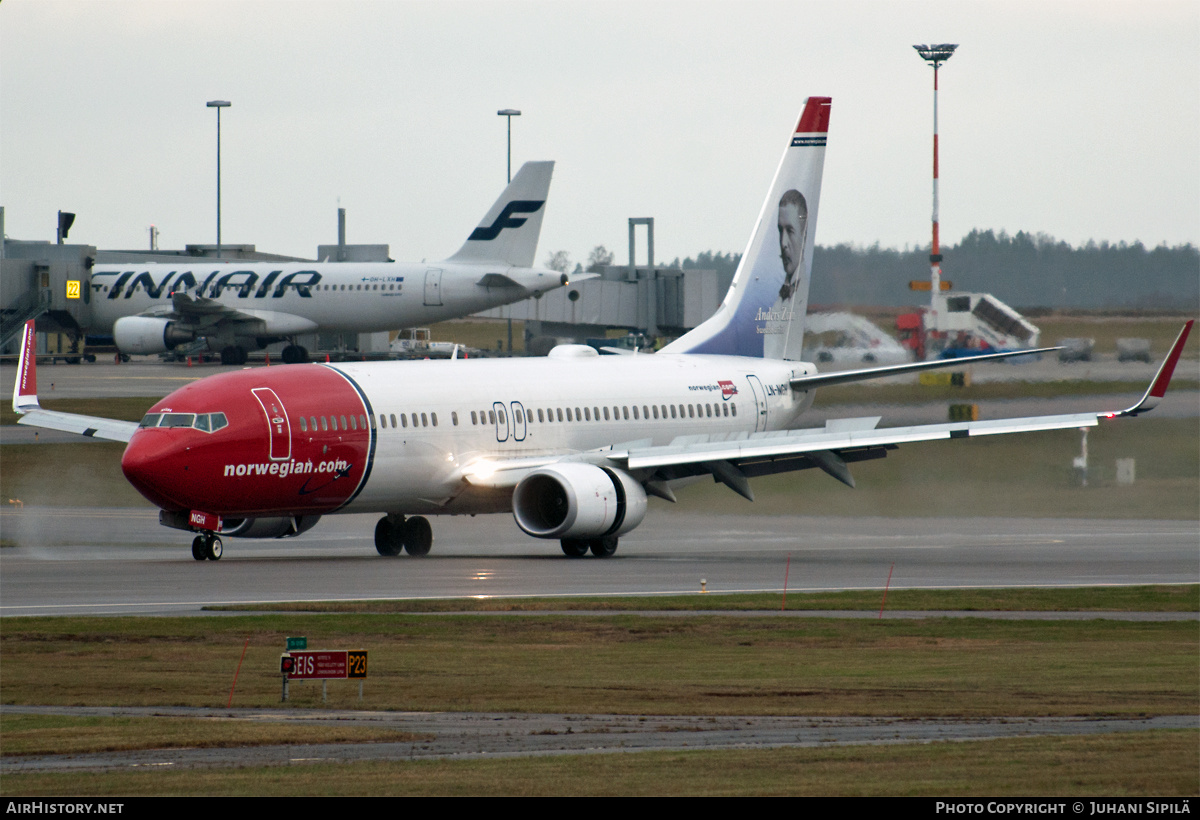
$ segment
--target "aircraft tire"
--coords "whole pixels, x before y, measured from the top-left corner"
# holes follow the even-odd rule
[[[212,537],[206,544],[207,559],[214,561],[220,560],[223,554],[223,545],[220,538],[216,537]]]
[[[285,364],[293,364],[308,362],[308,355],[306,349],[297,345],[289,344],[282,351],[282,359]]]
[[[427,519],[421,516],[414,516],[405,522],[402,529],[404,549],[410,556],[421,557],[429,554],[433,541],[432,529]]]
[[[396,528],[385,515],[377,524],[375,530],[375,544],[377,551],[381,556],[392,557],[397,555],[401,552],[403,545]]]
[[[586,556],[589,549],[589,541],[582,539],[561,539],[560,543],[563,553],[569,557],[577,558]]]
[[[601,558],[606,558],[611,556],[616,552],[618,544],[618,538],[609,536],[590,540],[587,542],[594,557]]]
[[[207,556],[207,547],[203,536],[198,535],[193,539],[192,546],[192,556],[195,560],[200,561],[206,560]]]

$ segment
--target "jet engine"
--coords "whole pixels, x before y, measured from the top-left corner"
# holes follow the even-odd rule
[[[181,344],[193,341],[195,337],[191,332],[180,329],[176,323],[167,319],[151,317],[134,316],[117,319],[113,326],[114,343],[121,352],[127,354],[152,354],[165,352]]]
[[[641,485],[625,472],[583,463],[557,463],[533,471],[518,483],[513,494],[513,513],[518,526],[529,535],[542,538],[583,538],[616,537],[633,529],[643,520],[647,507],[647,497]]]
[[[280,538],[298,535],[312,528],[320,519],[320,515],[305,515],[307,516],[262,518],[230,519],[224,520],[220,535],[224,536],[246,538]]]

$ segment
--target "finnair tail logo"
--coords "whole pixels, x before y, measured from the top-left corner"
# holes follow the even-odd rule
[[[496,238],[504,228],[520,228],[527,220],[523,217],[512,217],[516,213],[536,213],[543,205],[545,200],[515,200],[509,202],[490,226],[485,227],[481,226],[476,228],[469,237],[469,240],[486,241]]]

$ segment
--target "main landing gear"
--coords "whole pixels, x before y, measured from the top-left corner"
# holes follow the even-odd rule
[[[397,556],[402,550],[415,558],[429,554],[433,541],[432,529],[426,517],[416,516],[406,519],[402,516],[384,516],[377,524],[375,531],[375,544],[378,554],[385,556]]]
[[[210,560],[217,561],[223,556],[223,546],[220,538],[211,533],[195,535],[192,544],[192,556],[196,561]]]
[[[220,352],[221,365],[243,365],[247,362],[248,356],[247,351],[242,347],[235,345],[230,345],[223,348]]]
[[[590,551],[596,558],[604,558],[612,556],[616,551],[618,544],[618,538],[610,536],[590,539],[561,539],[561,546],[563,553],[570,557],[584,557]]]
[[[305,363],[309,361],[308,351],[304,347],[294,344],[289,344],[282,349],[282,359],[285,364]]]

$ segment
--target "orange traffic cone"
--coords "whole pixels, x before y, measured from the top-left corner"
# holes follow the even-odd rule
[[[191,356],[187,356],[187,367],[192,367],[193,365]]]

